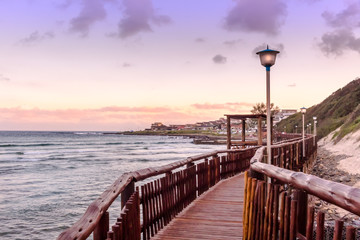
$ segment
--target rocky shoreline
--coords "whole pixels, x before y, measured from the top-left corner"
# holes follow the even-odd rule
[[[339,162],[344,159],[350,157],[344,154],[340,155],[333,154],[324,148],[322,147],[318,147],[317,158],[314,164],[313,168],[309,173],[324,179],[329,180],[351,186],[355,186],[359,187],[360,179],[360,174],[351,174],[345,171],[338,169]],[[326,213],[326,219],[331,221],[332,220],[342,220],[346,223],[353,225],[355,227],[360,228],[360,217],[336,206],[328,203],[319,199],[315,197],[311,197],[310,201],[315,207],[316,211],[322,211]]]

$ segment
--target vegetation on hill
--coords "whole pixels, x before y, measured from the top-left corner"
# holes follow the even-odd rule
[[[254,105],[252,110],[251,111],[252,114],[266,114],[266,110],[267,111],[265,103],[261,102],[263,103],[257,103]],[[271,103],[270,106],[271,114],[273,115],[279,112],[280,111],[279,107],[274,105],[274,103]]]
[[[313,117],[317,116],[317,135],[321,138],[327,135],[341,126],[340,130],[335,134],[336,140],[339,140],[347,134],[360,128],[360,79],[358,78],[333,93],[322,102],[307,109],[305,116],[305,126],[309,123],[311,123],[313,128]],[[286,125],[287,132],[295,132],[295,126],[299,126],[297,128],[298,133],[300,133],[302,126],[302,117],[300,112],[299,112],[278,123],[276,129],[283,130]]]

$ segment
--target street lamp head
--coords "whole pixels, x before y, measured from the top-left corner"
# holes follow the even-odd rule
[[[305,114],[306,113],[306,109],[307,108],[303,107],[301,108],[300,109],[302,114]]]
[[[314,115],[313,120],[316,121],[317,119],[316,115],[315,117]]]
[[[273,66],[275,64],[276,56],[279,52],[279,51],[269,49],[267,45],[267,49],[260,51],[255,54],[258,54],[260,57],[260,61],[263,66],[269,71],[271,66]]]

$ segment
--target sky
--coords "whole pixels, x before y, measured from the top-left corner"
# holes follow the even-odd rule
[[[266,101],[265,67],[261,66],[256,52],[267,46],[280,51],[275,64],[271,69],[271,102],[283,109],[298,109],[303,106],[310,107],[319,103],[332,93],[359,76],[360,44],[360,1],[350,0],[335,1],[331,0],[0,0],[0,130],[115,131],[143,129],[158,121],[167,124],[185,124],[218,119],[225,114],[236,114],[249,113],[254,104]]]

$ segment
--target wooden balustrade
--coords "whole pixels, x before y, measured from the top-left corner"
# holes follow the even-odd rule
[[[310,168],[316,155],[316,143],[314,144],[313,137],[309,137],[303,142],[302,140],[292,141],[288,141],[281,144],[272,146],[272,165],[262,163],[266,157],[265,152],[266,148],[262,147],[257,150],[251,161],[250,174],[245,173],[245,188],[243,226],[243,239],[312,239],[315,234],[317,239],[324,239],[325,233],[325,213],[320,211],[315,214],[315,210],[313,206],[309,206],[308,201],[308,194],[310,194],[360,216],[360,189],[334,182],[328,181],[299,171],[306,171]],[[356,239],[356,234],[355,229],[351,226],[346,226],[346,235],[345,237],[344,224],[341,220],[336,220],[333,232],[333,239]],[[305,143],[305,155],[303,155],[302,148]],[[271,182],[263,180],[267,178],[272,178]]]
[[[115,240],[140,240],[141,238],[140,212],[140,207],[139,190],[137,189],[129,198],[124,207],[120,215],[117,219],[116,223],[112,226],[111,230],[105,227],[101,227],[105,232],[106,235],[102,236],[94,236],[94,239],[98,239]],[[101,226],[101,224],[98,225]]]
[[[243,239],[247,240],[254,239],[278,239],[282,240],[289,239],[303,239],[312,240],[315,234],[317,239],[324,239],[325,231],[325,213],[318,211],[315,222],[315,212],[314,207],[308,205],[307,197],[307,193],[301,190],[294,188],[290,188],[285,184],[266,183],[265,181],[249,177],[247,173],[245,175],[246,182],[245,193],[243,228]],[[344,222],[340,220],[336,220],[332,235],[334,240],[339,240],[344,239],[345,234],[344,227]],[[356,236],[354,228],[349,225],[346,228],[346,240],[355,240]]]
[[[140,170],[122,175],[96,200],[90,205],[80,220],[60,235],[57,239],[85,239],[92,233],[95,240],[149,239],[168,224],[175,216],[199,196],[223,179],[233,176],[250,168],[250,174],[246,173],[243,224],[243,239],[312,239],[315,234],[317,239],[323,239],[325,227],[324,213],[315,211],[314,207],[308,205],[308,194],[312,195],[343,208],[360,216],[360,190],[305,174],[312,165],[316,155],[316,145],[312,136],[308,136],[304,141],[300,138],[287,140],[272,146],[272,155],[271,164],[266,164],[267,159],[265,147],[258,147],[245,149],[217,151],[192,157],[160,167],[154,167]],[[108,209],[111,204],[121,193],[122,210],[114,225],[109,230],[109,216]],[[334,239],[341,239],[344,227],[344,222],[336,221],[334,231]],[[356,239],[356,229],[350,226],[346,226],[346,239]],[[154,180],[141,184],[135,189],[135,183],[153,176],[159,177]],[[305,154],[303,154],[303,144],[305,144]]]
[[[227,178],[243,171],[249,168],[251,158],[258,147],[245,149],[216,151],[206,154],[202,154],[160,167],[154,167],[140,170],[124,174],[113,184],[96,200],[90,205],[80,220],[76,222],[73,226],[61,233],[58,238],[59,240],[68,239],[76,240],[85,239],[92,233],[95,240],[139,239],[139,230],[143,239],[148,239],[169,223],[178,213],[200,195],[221,180]],[[109,232],[109,214],[107,211],[111,204],[121,193],[122,211],[116,222]],[[141,185],[139,189],[135,191],[135,183],[153,176],[160,176],[166,174],[165,176],[154,180],[148,183]],[[188,166],[186,169],[175,171],[184,166]],[[143,212],[140,218],[140,212]]]

